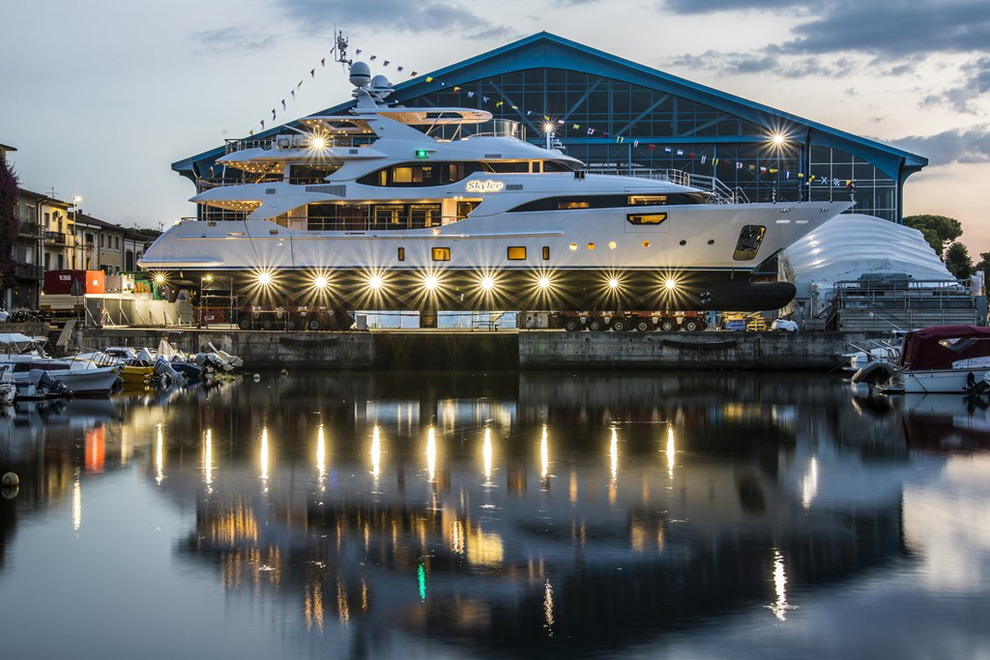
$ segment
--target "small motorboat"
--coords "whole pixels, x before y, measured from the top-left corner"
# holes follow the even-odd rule
[[[936,326],[907,333],[905,337],[896,373],[891,377],[891,384],[901,384],[905,393],[966,393],[983,379],[990,368],[990,328],[966,325],[952,326]]]

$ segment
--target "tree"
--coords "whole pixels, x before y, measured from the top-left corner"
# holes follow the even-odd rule
[[[961,224],[958,220],[946,216],[929,214],[906,216],[903,224],[922,231],[923,235],[939,256],[944,261],[947,247],[962,235],[963,231]]]
[[[983,252],[985,253],[980,253],[981,261],[975,265],[975,270],[981,271],[985,273],[987,277],[990,277],[990,252]]]
[[[0,153],[0,292],[5,300],[7,290],[15,284],[15,263],[13,255],[14,242],[17,236],[17,225],[16,208],[19,191],[18,179],[14,171],[7,162],[5,154]]]
[[[974,271],[972,261],[964,244],[957,242],[952,242],[946,251],[945,258],[945,263],[948,270],[958,279],[965,279],[971,277]]]

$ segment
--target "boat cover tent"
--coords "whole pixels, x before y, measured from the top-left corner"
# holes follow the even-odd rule
[[[910,332],[905,335],[902,346],[901,365],[914,371],[951,369],[954,362],[963,360],[990,356],[990,328],[967,325],[937,326]]]
[[[819,308],[830,303],[835,282],[856,280],[865,273],[905,273],[915,280],[933,280],[946,281],[955,279],[919,230],[873,216],[858,214],[840,214],[783,251],[780,261],[781,277],[793,283],[797,289],[796,300],[807,299],[817,290]]]

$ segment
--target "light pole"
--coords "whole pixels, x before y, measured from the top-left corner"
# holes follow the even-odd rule
[[[785,149],[788,136],[776,129],[771,135],[769,141],[771,150],[776,158],[776,175],[774,183],[772,200],[775,204],[778,200],[780,183],[781,163],[781,152]]]
[[[78,252],[75,237],[76,227],[75,229],[78,213],[78,205],[83,200],[81,196],[76,195],[72,199],[73,204],[72,209],[72,232],[66,232],[66,236],[71,235],[73,240],[69,248],[72,254],[73,269],[75,269],[78,256]]]

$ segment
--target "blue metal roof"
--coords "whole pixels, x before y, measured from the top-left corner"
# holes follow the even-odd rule
[[[876,141],[861,137],[633,62],[546,32],[541,32],[396,85],[391,100],[400,101],[441,90],[441,80],[449,87],[486,77],[535,68],[566,69],[626,82],[681,97],[706,105],[768,128],[783,128],[804,143],[836,148],[870,162],[897,182],[928,164],[927,158]],[[172,169],[192,178],[198,172],[200,163],[208,167],[224,152],[221,147],[172,163]],[[354,102],[348,101],[317,114],[336,114],[346,111]],[[277,126],[255,135],[261,137],[277,134],[283,126]],[[718,137],[707,137],[705,142],[719,142]]]

